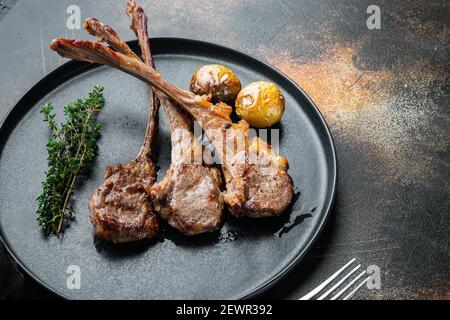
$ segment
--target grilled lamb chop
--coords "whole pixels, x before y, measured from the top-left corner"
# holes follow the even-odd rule
[[[202,151],[201,146],[192,133],[192,122],[190,116],[165,97],[161,97],[161,101],[170,124],[172,150],[171,157],[172,162],[165,177],[158,183],[154,184],[151,189],[151,194],[157,213],[173,227],[187,235],[193,235],[211,231],[216,229],[220,226],[222,215],[223,201],[220,189],[221,181],[221,174],[218,169],[203,166],[201,159]],[[137,7],[134,0],[128,0],[127,13],[131,19],[131,27],[134,31],[139,41],[143,58],[145,62],[155,68],[151,52],[147,30],[147,17],[141,7]],[[195,195],[195,202],[193,198],[192,195]]]
[[[287,174],[288,162],[284,157],[277,155],[269,145],[257,137],[250,138],[248,134],[249,125],[243,120],[236,124],[229,119],[230,107],[220,103],[213,105],[205,98],[179,88],[166,81],[152,68],[136,59],[114,51],[98,43],[83,41],[63,39],[54,39],[51,44],[51,48],[63,57],[108,65],[130,74],[146,82],[155,88],[156,95],[160,95],[159,90],[186,109],[200,124],[221,158],[226,182],[226,191],[224,195],[224,200],[231,213],[236,216],[262,217],[279,215],[286,209],[292,200],[293,192],[293,183],[291,177]],[[195,201],[194,194],[191,201]]]
[[[131,162],[127,164],[117,164],[107,166],[104,175],[104,181],[91,196],[89,203],[90,215],[90,219],[95,228],[95,232],[97,236],[103,239],[118,243],[130,242],[153,237],[157,234],[159,225],[158,220],[153,208],[151,198],[148,193],[150,188],[156,180],[156,173],[153,163],[147,159],[145,148],[140,150],[142,150],[136,158]]]
[[[222,182],[221,172],[217,169],[202,165],[202,148],[193,135],[188,123],[190,120],[186,114],[170,101],[171,100],[161,100],[170,123],[172,151],[171,156],[171,164],[164,178],[159,182],[154,184],[151,189],[151,194],[156,210],[163,219],[167,220],[170,225],[187,235],[193,235],[215,230],[219,227],[222,219],[223,199],[220,189]]]
[[[153,153],[153,143],[157,130],[157,115],[159,104],[157,97],[153,95],[148,118],[144,144],[136,158],[127,164],[117,164],[107,166],[104,176],[104,182],[93,193],[89,202],[90,218],[98,237],[117,243],[130,242],[153,237],[158,233],[159,224],[149,192],[156,179],[156,172],[154,164],[151,158]],[[96,35],[104,41],[116,43],[116,49],[122,51],[137,60],[137,57],[112,29],[95,19],[90,19],[83,25],[89,32]]]

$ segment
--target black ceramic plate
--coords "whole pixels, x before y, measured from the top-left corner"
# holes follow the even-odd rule
[[[72,61],[66,63],[37,83],[13,108],[3,123],[0,130],[0,235],[9,251],[29,274],[49,289],[64,297],[79,299],[185,299],[228,299],[253,297],[270,287],[299,262],[317,237],[326,220],[333,202],[336,184],[336,160],[333,142],[326,124],[315,105],[298,86],[284,75],[268,65],[248,55],[216,45],[198,41],[168,38],[155,38],[152,42],[157,68],[166,79],[186,89],[193,71],[203,64],[218,63],[231,67],[245,85],[258,80],[271,80],[280,87],[286,99],[286,112],[278,128],[281,132],[280,153],[288,159],[298,198],[289,211],[279,217],[255,220],[227,218],[223,227],[217,232],[195,237],[184,237],[165,224],[159,240],[123,245],[113,245],[97,239],[89,222],[87,204],[89,195],[101,182],[106,164],[129,162],[139,149],[143,139],[149,102],[148,88],[144,83],[128,75],[107,67]],[[62,120],[62,106],[85,95],[97,84],[105,85],[106,106],[98,117],[103,126],[98,155],[89,179],[75,192],[73,204],[77,215],[61,239],[54,236],[44,237],[36,221],[36,201],[46,169],[46,143],[49,137],[49,130],[39,111],[44,103],[51,101]],[[158,178],[163,177],[170,162],[170,138],[163,110],[161,109],[158,142],[159,147]],[[68,268],[73,265],[78,266],[81,273],[80,289],[67,288]],[[137,42],[129,42],[134,49]]]

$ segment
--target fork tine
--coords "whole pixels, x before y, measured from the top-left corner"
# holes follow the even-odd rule
[[[344,300],[348,300],[363,286],[370,278],[370,276],[368,277],[361,282],[355,289],[342,299]]]
[[[337,277],[350,265],[357,259],[353,258],[346,264],[340,269],[322,283],[314,289],[309,293],[299,299],[300,300],[308,300],[310,299],[317,294],[331,282]]]
[[[335,300],[337,299],[351,287],[365,274],[366,274],[366,271],[363,271],[354,279],[341,290],[334,296],[329,300]]]
[[[324,299],[337,289],[342,283],[346,280],[355,272],[361,267],[361,264],[360,264],[353,269],[338,282],[326,292],[317,299],[318,300],[322,300]]]

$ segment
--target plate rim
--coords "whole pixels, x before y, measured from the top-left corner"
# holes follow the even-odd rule
[[[253,289],[252,292],[237,296],[236,300],[249,299],[253,299],[268,291],[284,279],[302,260],[316,242],[323,230],[332,212],[336,197],[338,168],[335,143],[328,125],[319,109],[308,94],[293,80],[284,73],[268,63],[246,52],[218,44],[206,41],[194,39],[177,37],[150,37],[151,42],[156,42],[181,43],[202,46],[208,46],[220,50],[225,50],[239,56],[243,56],[248,59],[253,60],[262,65],[269,70],[279,74],[292,86],[303,95],[303,98],[313,107],[312,110],[322,126],[324,130],[324,134],[328,141],[331,155],[331,159],[327,159],[331,169],[331,179],[329,183],[331,184],[331,196],[326,198],[324,205],[324,213],[318,222],[314,232],[302,250],[297,253],[294,258],[277,273]],[[14,112],[27,101],[33,100],[33,96],[36,91],[41,91],[40,96],[44,95],[50,92],[45,84],[59,79],[62,72],[66,78],[68,72],[78,75],[101,66],[101,65],[85,62],[70,60],[58,66],[29,88],[12,106],[6,113],[0,122],[0,132],[7,131],[5,135],[0,134],[0,161],[5,144],[13,130],[7,130],[6,126],[12,119],[15,115]],[[2,225],[0,223],[0,241],[6,249],[7,253],[13,258],[20,268],[28,274],[33,280],[46,289],[62,298],[70,300],[72,298],[47,284],[30,270],[12,250],[3,237]],[[125,42],[134,48],[137,44],[137,40],[131,40]]]

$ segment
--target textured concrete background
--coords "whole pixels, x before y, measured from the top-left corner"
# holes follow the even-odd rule
[[[145,8],[149,17],[150,36],[184,37],[214,42],[252,54],[272,64],[300,84],[317,104],[329,124],[336,143],[339,167],[338,195],[335,209],[322,236],[303,262],[278,286],[267,294],[268,298],[297,298],[306,293],[354,256],[366,267],[373,264],[381,267],[382,285],[380,290],[362,290],[356,298],[383,299],[450,299],[449,218],[449,71],[450,5],[444,1],[341,1],[197,0],[143,1],[138,3]],[[35,0],[0,0],[0,119],[25,92],[44,75],[65,62],[47,48],[49,43],[56,36],[89,38],[83,30],[66,29],[67,8],[71,3],[80,6],[82,18],[94,16],[112,25],[128,40],[134,39],[123,11],[125,1]],[[3,261],[10,259],[0,249],[0,287],[9,281],[9,297],[53,297],[28,278],[12,271],[13,267]],[[366,26],[366,9],[372,3],[381,7],[381,30],[369,30]]]

